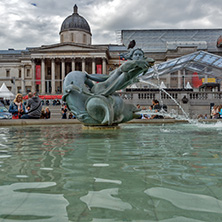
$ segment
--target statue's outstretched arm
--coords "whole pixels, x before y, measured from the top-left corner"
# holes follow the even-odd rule
[[[113,80],[101,94],[105,96],[113,94],[115,91],[120,90],[125,88],[130,84],[131,84],[134,78],[139,75],[143,71],[148,69],[146,65],[145,66],[144,68],[143,68],[136,66],[133,68],[133,66],[129,66],[126,68],[132,68],[128,71],[124,72],[118,72],[115,79],[113,79]]]
[[[149,62],[146,60],[131,60],[129,61],[128,61],[121,65],[120,68],[122,72],[128,72],[133,69],[137,68],[144,69],[148,69],[149,67]]]
[[[86,74],[86,77],[89,79],[94,80],[92,81],[102,82],[108,79],[110,77],[108,75],[104,74]]]

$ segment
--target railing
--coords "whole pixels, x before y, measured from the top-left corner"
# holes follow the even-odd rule
[[[213,102],[213,103],[218,104],[222,104],[222,92],[198,92],[182,91],[174,92],[167,91],[168,95],[163,92],[155,91],[148,92],[142,91],[133,91],[131,92],[121,92],[120,95],[124,100],[128,100],[128,102],[136,104],[138,103],[141,104],[150,104],[153,99],[162,100],[166,103],[168,102],[170,104],[172,100],[172,98],[180,102],[184,96],[187,98],[190,104],[196,104],[194,103],[200,104],[200,103],[208,105],[209,104]]]
[[[208,98],[208,93],[198,92],[196,93],[189,93],[189,98],[192,100],[207,100]]]
[[[218,93],[212,95],[214,95],[214,99],[222,99],[222,92]]]

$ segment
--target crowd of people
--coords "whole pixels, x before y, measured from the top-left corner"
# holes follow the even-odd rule
[[[211,118],[214,119],[221,119],[222,117],[222,105],[215,105],[212,107],[211,114]]]
[[[23,103],[23,98],[22,94],[18,93],[13,101],[10,103],[8,112],[12,113],[12,119],[50,119],[51,117],[51,112],[49,108],[49,104],[50,104],[48,100],[46,100],[44,104],[48,106],[44,108],[43,109],[44,101],[39,98],[35,93],[29,92],[28,95],[28,100],[24,102]],[[138,110],[141,110],[145,113],[141,113],[138,119],[162,119],[165,117],[159,113],[162,112],[160,111],[165,112],[167,111],[167,106],[165,105],[160,105],[158,100],[154,99],[148,109],[148,111],[146,107],[140,107],[139,103],[137,106]],[[222,117],[222,105],[215,105],[212,107],[210,119],[221,119]],[[68,113],[68,109],[66,103],[62,103],[61,108],[61,118],[64,119],[76,119],[75,115],[71,112]],[[198,119],[208,119],[207,114],[204,115],[200,115],[199,114]],[[54,100],[52,105],[57,105],[61,104],[60,101]]]
[[[28,100],[24,102],[23,103],[23,98],[22,94],[18,93],[15,98],[11,103],[9,107],[9,112],[12,113],[12,119],[50,119],[51,117],[51,112],[49,108],[49,102],[47,99],[45,102],[41,99],[35,94],[29,91],[28,96]],[[163,115],[160,115],[159,113],[162,109],[166,111],[166,109],[167,109],[165,105],[160,105],[158,100],[153,100],[151,106],[149,106],[149,112],[143,114],[142,113],[138,119],[164,119]],[[61,108],[61,118],[64,119],[76,119],[75,115],[71,112],[68,113],[67,103],[62,103]],[[54,100],[52,104],[53,105],[57,105],[61,104],[60,101]],[[139,110],[146,110],[145,106],[141,108],[139,104],[137,104],[138,111]],[[43,108],[44,103],[48,107],[44,108]],[[158,113],[159,114],[153,114],[154,113]],[[149,114],[150,111],[152,114]]]
[[[23,102],[23,98],[22,94],[18,93],[15,98],[11,103],[9,107],[9,112],[12,113],[12,119],[38,119],[42,118],[49,119],[50,117],[50,111],[48,107],[47,106],[45,110],[42,109],[42,101],[35,93],[29,92],[28,94],[28,98],[27,102]]]
[[[152,105],[150,105],[148,109],[149,109],[147,113],[145,114],[141,114],[139,118],[137,119],[163,119],[164,117],[165,116],[161,115],[158,114],[160,111],[165,111],[163,112],[167,111],[167,106],[165,105],[160,105],[158,100],[154,99],[152,101]],[[137,104],[137,108],[143,111],[148,110],[144,107],[141,108],[139,104]],[[153,114],[149,114],[148,114],[149,112],[152,113]],[[153,113],[157,113],[157,114],[154,114]]]
[[[28,95],[28,100],[23,102],[23,98],[22,94],[18,93],[13,101],[10,103],[8,111],[13,114],[12,115],[12,119],[50,119],[51,117],[51,112],[49,108],[50,103],[49,100],[44,101],[38,97],[35,93],[29,92]],[[76,119],[75,115],[71,112],[68,113],[68,109],[66,103],[63,103],[61,107],[61,118],[64,119]],[[61,105],[61,102],[58,100],[53,100],[52,103],[53,107],[55,105]],[[46,107],[44,108],[43,106],[45,103]]]
[[[61,108],[62,118],[63,119],[76,119],[75,115],[71,112],[70,111],[68,115],[67,113],[68,111],[66,103],[63,103]]]

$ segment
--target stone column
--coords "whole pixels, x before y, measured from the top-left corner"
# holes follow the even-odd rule
[[[63,57],[61,64],[62,80],[63,81],[65,77],[65,60]]]
[[[51,88],[52,86],[51,94],[55,94],[55,60],[53,57],[51,60]]]
[[[44,57],[41,61],[41,93],[44,94],[45,94],[45,61]]]
[[[82,58],[82,72],[85,72],[85,58]]]
[[[27,93],[25,91],[25,65],[23,65],[21,69],[21,93],[23,94]]]
[[[95,58],[92,58],[92,74],[95,74],[96,72],[96,67]]]
[[[105,74],[106,74],[106,58],[103,58],[102,61],[102,73]]]
[[[66,59],[62,58],[61,68],[62,76],[62,85],[61,83],[62,87],[61,85],[62,89],[61,89],[63,93],[63,83],[65,76],[65,60]]]
[[[36,78],[35,74],[36,74],[35,70],[36,66],[35,61],[36,60],[32,59],[32,75],[31,90],[33,92],[35,92],[35,87],[36,83],[35,85],[36,81],[35,83]]]
[[[72,58],[72,71],[75,71],[75,58]]]
[[[181,81],[182,79],[181,70],[178,70],[178,88],[182,88],[181,85],[182,87]]]

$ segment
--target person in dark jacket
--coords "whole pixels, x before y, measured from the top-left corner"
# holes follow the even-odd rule
[[[160,112],[162,108],[162,106],[160,106],[159,101],[155,99],[152,101],[153,109],[155,112]],[[162,119],[165,118],[161,115],[153,115],[152,114],[151,119]]]
[[[21,119],[39,119],[41,115],[42,107],[42,100],[37,96],[31,92],[29,92],[28,95],[29,100],[28,98],[26,109],[28,110],[28,113],[23,115],[22,115]]]

